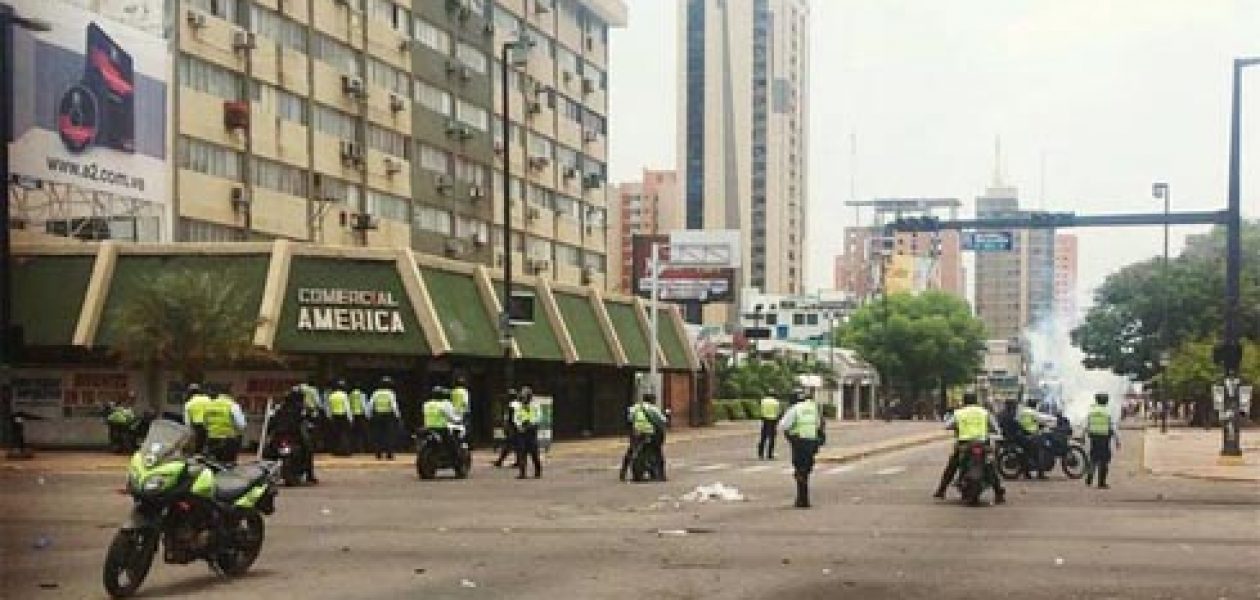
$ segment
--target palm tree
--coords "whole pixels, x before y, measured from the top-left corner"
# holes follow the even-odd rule
[[[256,307],[251,307],[233,282],[208,272],[179,271],[159,273],[141,280],[133,299],[112,311],[109,316],[116,329],[113,350],[123,362],[141,368],[144,374],[145,395],[155,411],[160,412],[163,403],[159,377],[162,370],[176,371],[186,383],[201,381],[207,367],[229,365],[252,352],[252,337],[258,321]]]

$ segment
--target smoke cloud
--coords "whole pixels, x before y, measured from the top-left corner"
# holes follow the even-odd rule
[[[1128,380],[1109,371],[1089,369],[1083,366],[1084,354],[1071,343],[1070,331],[1076,324],[1074,318],[1057,312],[1049,318],[1041,320],[1025,330],[1023,336],[1026,350],[1030,360],[1027,386],[1040,386],[1044,393],[1043,409],[1062,411],[1074,424],[1082,423],[1089,408],[1094,403],[1094,393],[1103,392],[1111,395],[1109,407],[1118,417],[1124,396],[1130,385]]]

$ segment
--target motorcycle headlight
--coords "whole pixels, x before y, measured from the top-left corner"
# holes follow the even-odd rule
[[[166,486],[166,476],[154,475],[145,480],[142,486],[142,491],[148,493],[160,491]]]

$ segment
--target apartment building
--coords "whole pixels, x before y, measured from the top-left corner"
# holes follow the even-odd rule
[[[176,50],[174,91],[174,237],[182,242],[288,238],[333,245],[400,247],[491,265],[503,264],[503,167],[510,165],[514,271],[602,287],[606,281],[608,245],[606,167],[608,28],[626,24],[626,9],[621,0],[181,0],[172,42]],[[529,53],[509,53],[507,105],[502,102],[503,47],[523,36],[533,43]],[[500,117],[506,110],[511,124],[504,133]]]
[[[667,170],[652,170],[644,169],[640,180],[618,184],[612,198],[610,213],[610,239],[612,246],[609,253],[610,267],[610,288],[627,294],[632,293],[632,242],[635,235],[667,234],[671,231],[685,229],[676,171]]]
[[[1054,311],[1059,315],[1067,319],[1067,324],[1073,325],[1078,317],[1077,287],[1078,239],[1075,234],[1056,234],[1054,240]]]
[[[1055,232],[1049,229],[1014,230],[1011,251],[977,253],[976,260],[975,296],[977,316],[984,321],[990,339],[1006,340],[1019,337],[1025,328],[1051,315],[1055,294]],[[1019,208],[1018,190],[1012,187],[996,186],[988,189],[985,194],[977,198],[977,218],[1019,217],[1028,213]]]

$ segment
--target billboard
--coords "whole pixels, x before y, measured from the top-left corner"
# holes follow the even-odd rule
[[[690,266],[666,266],[660,274],[658,298],[665,301],[731,302],[734,292],[734,269]],[[632,267],[633,293],[643,297],[650,297],[650,262],[653,243],[660,244],[660,259],[667,264],[671,258],[670,237],[666,235],[635,235],[632,239]]]
[[[167,80],[171,64],[166,43],[161,37],[129,27],[60,0],[23,0],[16,6],[22,15],[52,23],[52,31],[36,33],[17,28],[13,32],[13,140],[10,146],[10,169],[16,178],[67,184],[80,188],[165,204],[169,197],[169,171],[167,145]]]

